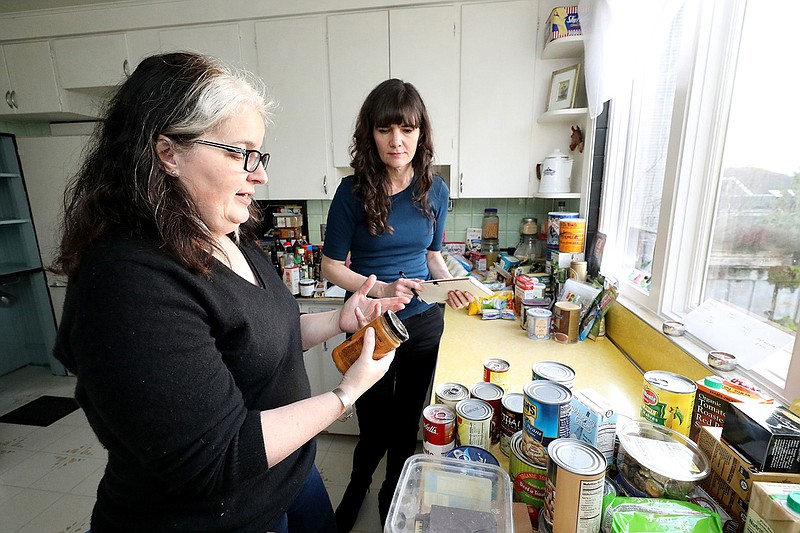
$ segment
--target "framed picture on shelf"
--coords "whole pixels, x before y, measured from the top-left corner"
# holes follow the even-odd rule
[[[550,111],[573,108],[575,101],[576,91],[579,75],[580,64],[576,64],[553,72],[551,82],[548,99],[547,111]]]

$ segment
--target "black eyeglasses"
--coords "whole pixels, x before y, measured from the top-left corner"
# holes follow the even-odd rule
[[[193,142],[200,144],[222,149],[229,152],[241,154],[244,162],[243,169],[250,173],[255,172],[260,162],[265,170],[270,159],[270,153],[263,153],[257,150],[252,150],[205,140],[196,140]]]

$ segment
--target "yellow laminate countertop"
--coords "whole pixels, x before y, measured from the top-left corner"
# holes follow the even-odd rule
[[[521,329],[519,320],[482,320],[480,315],[468,316],[466,310],[456,310],[446,307],[444,332],[442,337],[434,379],[434,398],[436,385],[445,382],[456,382],[471,388],[474,384],[483,380],[483,362],[489,358],[500,358],[511,364],[506,378],[507,392],[523,392],[524,385],[532,379],[532,365],[539,361],[555,361],[568,365],[576,372],[574,390],[593,389],[609,401],[617,412],[630,418],[638,418],[642,393],[643,375],[609,340],[594,341],[589,339],[573,344],[562,344],[552,340],[533,340]]]

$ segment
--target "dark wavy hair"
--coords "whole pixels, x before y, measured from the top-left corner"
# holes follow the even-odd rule
[[[59,252],[52,269],[57,272],[69,274],[75,271],[83,254],[94,241],[106,235],[154,240],[189,270],[209,276],[213,251],[217,246],[189,194],[176,178],[167,173],[158,156],[156,145],[159,135],[170,137],[176,150],[190,151],[195,140],[218,127],[245,103],[254,105],[267,123],[271,105],[258,81],[243,73],[233,71],[212,58],[191,53],[179,52],[153,56],[144,59],[111,99],[104,112],[104,119],[96,128],[79,171],[69,184],[64,199],[64,212]],[[237,236],[246,242],[253,239],[260,220],[260,214],[255,204],[250,207],[251,219],[241,226]]]
[[[386,127],[395,124],[418,127],[420,132],[418,144],[412,165],[418,177],[412,192],[413,202],[426,217],[434,219],[428,195],[433,182],[432,162],[434,154],[430,120],[424,103],[418,91],[412,84],[396,79],[389,79],[376,86],[367,97],[362,106],[357,119],[350,151],[354,172],[354,191],[363,203],[368,231],[373,235],[379,235],[384,232],[393,233],[393,229],[388,222],[391,206],[387,167],[381,159],[374,140],[373,132],[376,127]]]

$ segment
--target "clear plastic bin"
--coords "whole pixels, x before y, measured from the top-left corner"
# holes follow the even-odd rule
[[[512,485],[508,473],[496,465],[473,462],[467,462],[451,458],[418,454],[406,460],[391,504],[384,531],[386,533],[413,533],[419,531],[434,533],[445,527],[458,526],[458,531],[513,533],[512,502]]]

